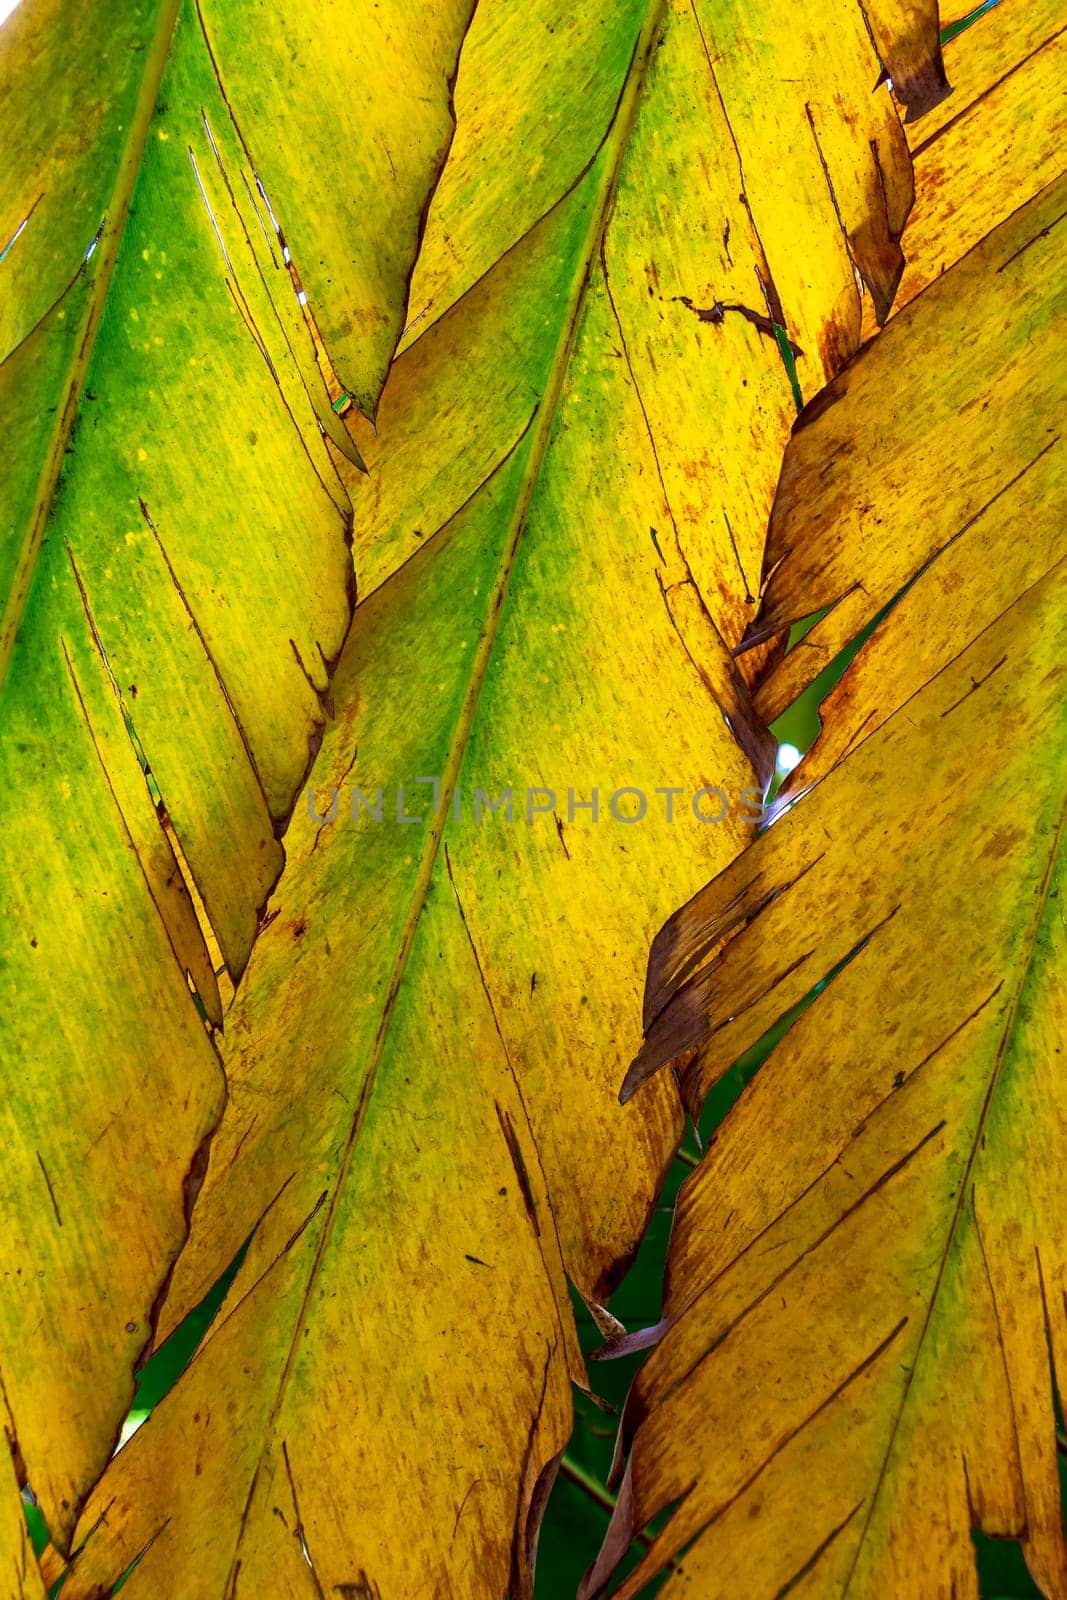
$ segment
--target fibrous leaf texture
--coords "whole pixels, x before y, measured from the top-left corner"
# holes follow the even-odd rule
[[[532,1596],[538,1530],[585,1375],[570,1291],[618,1341],[608,1302],[639,1243],[688,1107],[768,1024],[859,948],[743,1097],[682,1197],[659,1340],[622,1418],[623,1494],[589,1589],[603,1587],[630,1537],[668,1505],[674,1513],[623,1592],[669,1562],[668,1590],[926,1595],[971,1582],[969,1527],[1019,1537],[1049,1594],[1064,1589],[1051,1394],[1065,1283],[1055,1236],[1057,896],[1058,539],[1054,268],[1058,220],[1055,21],[1007,0],[949,90],[935,7],[825,0],[802,11],[701,0],[384,0],[376,7],[176,0],[94,9],[27,0],[0,32],[0,415],[10,447],[0,467],[0,825],[5,1106],[0,1363],[12,1464],[3,1498],[6,1564],[27,1596],[44,1592],[18,1509],[18,1485],[32,1483],[68,1599],[141,1596]],[[824,709],[825,733],[758,838],[753,823],[775,763],[769,721],[889,602],[897,601]],[[131,1441],[114,1453],[136,1369],[237,1265],[219,1313],[182,1377]],[[989,158],[954,156],[957,121],[987,117]],[[790,624],[826,610],[800,651],[783,651]],[[1024,156],[1007,132],[1029,107]]]
[[[831,605],[812,657],[907,586],[822,707],[823,734],[789,780],[765,833],[660,930],[649,962],[645,1043],[626,1080],[630,1091],[675,1052],[696,1051],[684,1088],[694,1112],[723,1071],[776,1019],[856,952],[791,1028],[725,1122],[678,1204],[659,1342],[632,1389],[619,1440],[627,1461],[615,1522],[586,1590],[599,1591],[632,1532],[671,1506],[665,1531],[618,1593],[627,1594],[678,1554],[663,1593],[883,1596],[979,1593],[971,1532],[1018,1540],[1042,1594],[1067,1593],[1057,1458],[1056,1376],[1067,1358],[1060,1174],[1067,1143],[1063,848],[1064,587],[1062,377],[1051,354],[1063,296],[1056,265],[1067,188],[1049,184],[898,315],[803,414],[787,452],[771,523],[762,629]],[[789,654],[764,678],[759,697],[777,704],[797,688]],[[952,413],[959,473],[944,474],[939,417]],[[954,313],[966,301],[972,335],[950,358]],[[840,583],[846,542],[867,594]]]

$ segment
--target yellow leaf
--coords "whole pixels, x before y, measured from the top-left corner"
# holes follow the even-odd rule
[[[321,824],[302,801],[285,831],[286,863],[224,1025],[228,1102],[157,1330],[169,1333],[252,1237],[218,1322],[180,1383],[108,1468],[85,1511],[65,1595],[101,1593],[143,1551],[126,1587],[305,1592],[414,1593],[429,1583],[465,1594],[528,1593],[539,1513],[568,1429],[567,1375],[581,1378],[564,1273],[598,1313],[636,1246],[681,1125],[677,1093],[665,1080],[620,1114],[616,1093],[649,937],[665,910],[742,846],[772,753],[729,654],[755,610],[765,520],[794,407],[783,351],[793,323],[770,286],[779,273],[751,218],[778,179],[743,172],[735,141],[762,142],[768,168],[789,148],[789,127],[760,132],[762,109],[725,94],[692,8],[606,1],[577,15],[555,0],[530,9],[489,1],[477,8],[456,84],[457,139],[431,208],[409,303],[409,330],[371,427],[352,422],[368,478],[340,468],[355,505],[355,561],[361,599],[330,691],[334,708],[310,781]],[[856,14],[834,2],[788,48],[790,65],[836,65],[819,117],[834,161],[862,164],[849,212],[857,241],[871,234],[872,278],[892,252],[865,119],[851,131],[851,102],[865,97],[878,65]],[[841,272],[852,269],[814,142],[804,158],[821,183],[811,210]],[[834,344],[832,304],[804,293],[815,349]],[[906,176],[907,152],[888,93],[875,112]],[[473,815],[479,791],[494,803],[510,787],[516,815]]]
[[[742,165],[746,196],[771,269],[773,287],[789,332],[805,354],[798,366],[802,390],[810,394],[837,371],[859,345],[861,322],[860,279],[868,290],[879,322],[886,317],[904,263],[898,242],[912,199],[912,177],[904,136],[887,90],[875,88],[879,69],[858,5],[832,0],[801,10],[787,10],[769,0],[754,5],[705,3],[695,8]]]
[[[45,1600],[46,1586],[33,1551],[20,1497],[14,1462],[8,1457],[3,1464],[4,1481],[0,1493],[0,1554],[4,1559],[8,1575],[8,1592],[14,1600]],[[10,1425],[11,1420],[9,1411],[5,1422]]]
[[[1061,172],[1067,123],[1062,87],[1067,69],[1067,47],[1062,10],[1050,0],[1037,4],[1004,0],[946,47],[955,92],[930,115],[909,129],[915,166],[915,204],[908,223],[907,262],[897,305],[905,304]]]
[[[178,1251],[224,1090],[216,1052],[201,1018],[221,1019],[214,964],[240,975],[283,857],[278,839],[328,714],[327,684],[352,613],[351,506],[322,431],[353,453],[331,404],[286,258],[289,238],[345,379],[371,404],[398,333],[419,218],[451,134],[450,80],[470,5],[381,6],[369,20],[316,4],[254,11],[224,4],[75,8],[31,0],[0,31],[0,169],[3,173],[0,582],[3,594],[0,816],[4,1049],[9,1074],[2,1223],[6,1291],[4,1377],[22,1457],[57,1545],[65,1545],[82,1499],[112,1450],[160,1288]],[[396,180],[380,182],[395,147]],[[205,906],[206,941],[193,906]]]
[[[880,605],[889,547],[910,585],[823,707],[827,733],[793,776],[791,804],[737,861],[682,908],[658,935],[649,968],[646,1042],[628,1081],[630,1089],[680,1049],[698,1047],[685,1092],[691,1105],[789,1009],[821,988],[734,1106],[680,1200],[671,1242],[664,1321],[627,1404],[621,1440],[630,1457],[618,1513],[587,1592],[599,1592],[633,1531],[672,1506],[664,1532],[616,1593],[629,1596],[676,1555],[663,1594],[855,1596],[977,1594],[972,1532],[1018,1539],[1043,1594],[1067,1595],[1067,1569],[1057,1469],[1055,1374],[1067,1359],[1060,1180],[1067,1138],[1062,1052],[1067,1026],[1063,913],[1065,566],[1061,372],[1014,398],[1011,362],[992,366],[994,411],[970,346],[940,347],[957,298],[1009,356],[1050,321],[1057,282],[1052,244],[1063,207],[1063,182],[1040,195],[898,317],[827,391],[822,410],[789,446],[778,510],[791,528],[777,589],[810,613],[842,574],[845,536],[868,613]],[[944,446],[907,454],[902,430],[921,421],[937,439],[942,404],[956,407],[956,448],[950,472]],[[799,511],[794,492],[821,449],[828,499]],[[939,497],[960,522],[952,540],[926,527]],[[873,431],[874,374],[895,423]],[[1032,458],[1013,466],[1018,418],[1030,433]],[[867,486],[860,525],[847,512],[862,475]],[[1010,311],[1023,272],[1029,285],[1016,326]],[[970,418],[989,410],[993,432],[976,431]],[[980,502],[962,519],[961,491]]]
[[[1061,179],[993,232],[903,311],[803,413],[782,470],[767,543],[767,582],[762,615],[748,637],[760,640],[829,607],[803,641],[764,676],[756,707],[772,721],[906,584],[914,573],[981,515],[998,516],[997,501],[1038,459],[1057,431],[1055,406],[1062,379],[1054,353],[1065,291],[1055,272],[1065,188]],[[862,575],[855,568],[857,540],[865,551]],[[908,356],[918,346],[927,351],[921,368]],[[965,462],[964,471],[941,471],[944,462]]]

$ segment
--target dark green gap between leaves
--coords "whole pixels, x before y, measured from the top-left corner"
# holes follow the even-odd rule
[[[785,329],[777,323],[773,323],[774,335],[790,384],[793,398],[798,414],[802,411],[804,403],[793,348]]]
[[[221,1306],[242,1264],[251,1240],[245,1242],[229,1266],[200,1302],[177,1327],[166,1341],[149,1359],[139,1373],[130,1415],[151,1411],[169,1392],[192,1359],[217,1312]]]
[[[950,42],[970,27],[998,4],[1001,0],[984,0],[984,2],[962,18],[951,24],[941,31],[940,40],[942,47]]]

